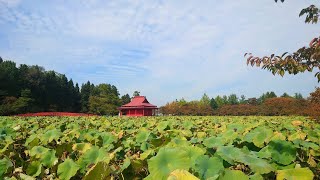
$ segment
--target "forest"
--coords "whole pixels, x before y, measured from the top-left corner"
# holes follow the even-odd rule
[[[101,115],[116,115],[118,111],[116,108],[126,103],[130,102],[131,99],[128,93],[120,97],[118,89],[113,85],[102,83],[104,84],[95,85],[89,81],[83,84],[79,87],[78,83],[74,83],[72,79],[69,79],[63,74],[58,73],[54,71],[47,71],[42,67],[35,65],[20,64],[18,68],[14,61],[3,61],[0,57],[0,115],[12,115],[30,112],[52,112],[56,111],[65,112],[76,112],[91,113]]]

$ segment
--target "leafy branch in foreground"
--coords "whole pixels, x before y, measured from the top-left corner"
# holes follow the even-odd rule
[[[251,53],[247,53],[243,56],[247,57],[247,65],[261,67],[262,69],[266,69],[270,71],[274,74],[278,74],[282,76],[287,72],[290,74],[295,74],[307,71],[311,72],[317,68],[315,76],[320,83],[320,37],[316,37],[309,42],[309,47],[303,47],[299,49],[295,52],[291,54],[287,52],[283,53],[281,56],[272,54],[270,56],[258,57],[253,56]],[[320,11],[315,5],[310,5],[310,6],[301,10],[299,17],[306,15],[305,23],[310,23],[314,24],[318,22]],[[275,0],[276,3],[279,0]],[[284,2],[284,0],[279,1]]]
[[[262,69],[266,69],[270,71],[274,74],[278,74],[282,76],[287,72],[290,74],[295,74],[306,71],[312,72],[315,68],[318,69],[315,75],[318,79],[318,82],[320,82],[320,36],[319,38],[315,38],[310,42],[309,47],[303,47],[291,54],[285,53],[280,56],[277,56],[273,54],[269,56],[265,56],[261,58],[259,57],[255,57],[250,53],[246,53],[244,57],[248,56],[247,61],[247,65],[261,67]]]

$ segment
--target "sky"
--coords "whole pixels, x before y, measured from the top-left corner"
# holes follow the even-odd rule
[[[260,96],[263,92],[274,91],[278,96],[285,92],[292,94],[299,92],[306,97],[319,86],[313,72],[296,75],[274,76],[268,71],[246,65],[245,53],[250,52],[257,56],[269,55],[273,53],[280,54],[287,52],[293,52],[303,46],[307,46],[313,37],[319,36],[320,24],[305,24],[304,19],[298,17],[300,10],[313,3],[317,4],[318,0],[295,0],[282,3],[276,3],[272,0],[223,0],[165,0],[57,0],[53,1],[35,0],[0,0],[0,56],[6,60],[12,60],[19,64],[38,65],[42,66],[47,70],[54,70],[67,76],[80,85],[88,80],[95,84],[108,83],[116,86],[121,95],[128,93],[130,96],[136,89],[152,103],[160,106],[176,99],[197,100],[205,93],[212,97],[234,93],[238,95],[244,95],[248,98]]]

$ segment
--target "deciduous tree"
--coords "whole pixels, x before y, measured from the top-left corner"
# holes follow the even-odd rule
[[[307,71],[311,72],[316,71],[315,76],[320,83],[320,36],[314,38],[310,41],[309,45],[301,48],[294,52],[290,54],[286,52],[281,55],[270,54],[270,56],[258,57],[255,56],[250,53],[246,53],[244,57],[247,57],[247,65],[261,67],[262,69],[266,69],[270,71],[275,75],[276,74],[283,76],[286,72],[290,74],[296,74],[301,73]],[[305,23],[311,23],[313,24],[318,22],[320,12],[318,8],[314,5],[310,5],[309,7],[302,9],[299,15],[300,17],[306,15]],[[282,3],[285,0],[281,0]],[[279,0],[275,0],[276,2]]]

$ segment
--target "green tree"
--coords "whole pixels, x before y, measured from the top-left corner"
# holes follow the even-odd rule
[[[29,89],[25,89],[21,91],[21,96],[16,100],[12,106],[13,110],[14,108],[15,113],[25,113],[30,111],[30,107],[34,101],[31,97],[31,91]]]
[[[258,101],[260,104],[264,102],[266,99],[278,97],[277,96],[272,90],[271,92],[267,92],[262,94],[259,98]]]
[[[92,113],[100,115],[115,115],[118,113],[117,108],[118,106],[114,104],[111,104],[108,98],[104,96],[90,96],[89,99],[89,112]]]
[[[228,96],[228,104],[234,105],[239,104],[239,100],[236,94],[232,94]]]
[[[280,96],[283,97],[287,97],[285,98],[292,97],[290,95],[285,92]]]
[[[225,102],[222,97],[218,95],[215,99],[216,102],[218,106],[218,108],[223,107],[221,106],[225,105]]]
[[[116,115],[118,111],[117,112],[117,107],[119,107],[121,103],[121,101],[119,97],[119,93],[116,87],[112,85],[108,84],[100,84],[96,86],[95,86],[89,98],[89,104],[88,102],[89,108],[89,112],[92,113],[102,115]]]
[[[207,105],[210,105],[210,98],[209,97],[205,92],[200,100],[200,103]]]
[[[303,99],[303,97],[301,93],[295,93],[294,96],[295,99]]]
[[[244,57],[247,57],[247,65],[261,67],[262,69],[266,69],[270,71],[275,75],[276,74],[283,76],[287,72],[290,74],[296,74],[301,73],[307,71],[311,72],[316,69],[315,77],[317,77],[319,83],[320,81],[320,35],[319,37],[313,38],[309,44],[309,47],[303,47],[299,49],[295,52],[291,54],[289,54],[286,52],[281,55],[277,55],[271,54],[270,56],[258,57],[253,56],[251,53],[246,53]],[[318,22],[320,12],[318,8],[314,5],[310,5],[310,6],[301,10],[299,17],[306,15],[305,23],[311,23],[313,24]],[[279,0],[275,0],[276,3]],[[282,3],[285,0],[281,0]]]
[[[218,109],[219,106],[218,105],[214,98],[211,98],[210,103],[210,107],[213,109]]]
[[[12,61],[5,61],[1,63],[0,64],[0,90],[4,91],[0,94],[2,94],[6,96],[11,96],[15,97],[19,96],[20,92],[19,88],[19,84],[16,82],[19,82],[18,72],[18,68],[16,67],[16,63]]]
[[[133,96],[133,97],[140,96],[140,92],[138,91],[134,91]]]
[[[244,104],[248,101],[246,101],[246,98],[243,94],[242,96],[241,94],[239,102],[240,104]]]
[[[123,105],[129,103],[131,100],[131,96],[130,98],[129,94],[124,94],[126,95],[121,96],[121,105]]]
[[[228,104],[228,96],[224,95],[222,96],[223,102],[224,105]]]
[[[274,98],[278,96],[272,91],[271,92],[267,92],[266,94],[266,98]]]
[[[82,84],[81,89],[81,111],[84,112],[88,112],[89,110],[89,98],[92,93],[93,89],[94,89],[94,85],[89,82],[91,81],[88,81],[84,84]]]

